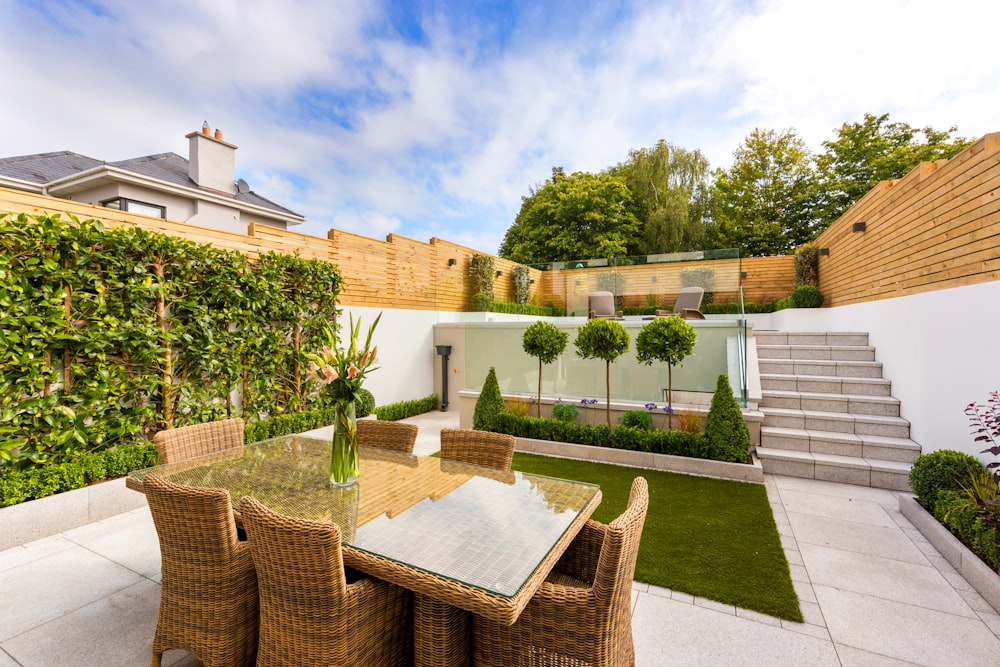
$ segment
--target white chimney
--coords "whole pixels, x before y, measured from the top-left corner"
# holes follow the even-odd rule
[[[235,177],[235,153],[237,146],[223,141],[221,130],[216,129],[214,138],[208,132],[208,125],[206,121],[202,130],[185,135],[189,140],[189,176],[197,185],[232,194],[236,194]]]

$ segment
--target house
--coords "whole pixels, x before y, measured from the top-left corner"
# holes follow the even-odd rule
[[[251,222],[285,230],[303,222],[304,217],[253,192],[244,180],[235,178],[235,153],[238,147],[223,140],[221,130],[211,133],[207,121],[199,131],[188,134],[190,156],[186,159],[174,153],[155,154],[114,162],[107,162],[68,151],[0,158],[0,186],[176,221],[245,234]]]

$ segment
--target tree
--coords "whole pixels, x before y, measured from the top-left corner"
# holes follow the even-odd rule
[[[657,317],[642,327],[636,339],[637,361],[650,366],[655,360],[668,364],[668,413],[670,417],[670,425],[672,429],[672,367],[679,364],[693,351],[697,337],[695,329],[679,316]]]
[[[574,344],[577,349],[577,355],[586,359],[596,358],[604,360],[606,364],[606,415],[609,428],[611,428],[610,407],[610,364],[629,349],[629,336],[627,331],[621,323],[603,318],[589,319],[586,324],[580,327]]]
[[[779,133],[772,130],[755,129],[734,152],[734,162],[729,170],[717,170],[714,174],[710,204],[714,234],[711,238],[721,247],[739,247],[744,256],[763,256],[785,254],[813,238],[816,229],[812,214],[815,185],[811,156],[801,138],[790,128]]]
[[[750,449],[751,439],[742,412],[735,398],[727,374],[719,374],[717,384],[706,420],[704,435],[706,441],[708,458],[716,460],[743,463],[751,463]]]
[[[626,162],[617,166],[612,172],[623,176],[632,195],[634,209],[641,225],[641,235],[635,247],[636,254],[655,254],[697,249],[702,239],[700,218],[693,218],[689,213],[690,204],[698,186],[704,182],[708,173],[708,160],[697,150],[691,151],[674,146],[661,139],[655,147],[631,150]]]
[[[607,173],[595,174],[577,172],[568,176],[554,170],[553,180],[545,183],[522,200],[522,205],[513,225],[508,230],[499,250],[500,256],[525,265],[597,257],[621,257],[627,255],[630,241],[638,234],[639,224],[631,209],[631,197],[624,178]]]
[[[473,429],[488,431],[495,429],[496,420],[505,412],[505,404],[499,386],[494,367],[490,367],[488,374],[474,408],[473,421]]]
[[[973,143],[970,139],[950,136],[958,130],[954,125],[946,131],[935,130],[930,126],[918,129],[903,122],[891,122],[888,113],[877,116],[866,113],[862,121],[854,123],[844,123],[837,132],[837,139],[822,142],[825,149],[817,158],[820,229],[824,229],[881,181],[901,178],[922,162],[951,158]]]
[[[568,333],[548,322],[538,321],[526,328],[522,338],[522,346],[527,355],[539,358],[538,393],[536,402],[537,416],[541,418],[540,405],[540,399],[542,387],[542,376],[543,364],[548,364],[554,361],[565,349],[568,339]]]

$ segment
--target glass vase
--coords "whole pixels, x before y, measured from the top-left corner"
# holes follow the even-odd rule
[[[329,480],[331,485],[335,487],[347,487],[356,483],[359,472],[358,437],[355,405],[354,401],[338,401],[335,406],[335,419],[334,419]]]

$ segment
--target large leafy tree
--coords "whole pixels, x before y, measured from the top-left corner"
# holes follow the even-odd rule
[[[815,229],[812,206],[815,195],[815,182],[811,156],[801,138],[791,129],[780,132],[758,129],[753,131],[734,152],[734,164],[727,170],[716,170],[710,196],[713,231],[710,238],[716,247],[739,247],[745,256],[761,256],[785,254],[814,237]]]
[[[951,158],[973,142],[969,139],[951,136],[958,129],[953,126],[946,131],[935,130],[931,127],[915,128],[904,122],[891,122],[888,113],[877,116],[866,113],[862,121],[842,124],[834,140],[823,142],[824,152],[817,156],[818,184],[817,214],[824,228],[841,216],[846,210],[881,181],[901,178],[922,162]]]
[[[697,149],[692,151],[674,146],[661,139],[654,147],[631,150],[626,162],[617,166],[613,171],[623,176],[632,195],[635,213],[641,224],[641,234],[633,250],[638,254],[654,254],[695,249],[701,246],[701,220],[691,215],[690,206],[695,190],[707,178],[709,162]]]
[[[553,172],[553,178],[524,198],[515,222],[508,230],[499,250],[500,256],[525,265],[597,257],[621,257],[628,254],[629,244],[638,234],[639,223],[632,210],[630,192],[623,177],[604,172],[599,174],[576,172],[567,176],[557,167]]]

